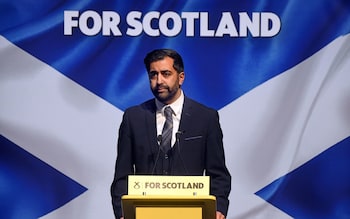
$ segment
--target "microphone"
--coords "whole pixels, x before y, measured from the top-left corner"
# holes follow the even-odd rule
[[[182,165],[185,171],[186,175],[189,175],[188,171],[184,162],[181,155],[180,140],[180,136],[186,132],[184,131],[177,131],[175,135],[176,137],[176,141],[178,148],[178,156],[180,159]]]
[[[161,148],[160,145],[162,141],[162,135],[158,135],[157,137],[158,145],[158,150],[154,165],[152,169],[151,175],[154,175],[154,172],[159,159],[160,155]]]
[[[180,130],[176,132],[176,137],[177,135],[176,139],[178,139],[180,135],[184,134],[186,132],[184,131],[180,131]]]
[[[160,144],[162,141],[162,135],[158,135],[157,138],[158,143]]]

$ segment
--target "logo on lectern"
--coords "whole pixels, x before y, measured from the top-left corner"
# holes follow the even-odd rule
[[[140,183],[141,182],[134,182],[134,189],[140,189],[141,188]]]

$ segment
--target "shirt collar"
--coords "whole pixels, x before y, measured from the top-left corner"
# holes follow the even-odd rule
[[[184,101],[184,95],[182,90],[180,90],[181,92],[180,97],[174,102],[168,105],[166,105],[161,102],[157,99],[155,99],[156,102],[157,112],[161,112],[163,115],[165,106],[170,106],[175,114],[175,116],[178,115],[182,114],[181,113]]]

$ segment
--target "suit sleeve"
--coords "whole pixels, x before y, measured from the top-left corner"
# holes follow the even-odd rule
[[[219,116],[216,110],[213,117],[210,117],[207,137],[206,142],[207,146],[206,161],[206,175],[209,175],[211,179],[211,183],[210,187],[211,194],[215,196],[217,201],[217,211],[219,211],[225,215],[227,215],[228,208],[229,202],[228,198],[231,188],[231,176],[226,166],[225,161],[225,157],[223,145],[223,136],[219,121]]]
[[[127,177],[134,172],[133,168],[132,151],[132,143],[130,135],[130,131],[128,119],[128,115],[127,110],[123,116],[122,122],[119,129],[119,133],[117,149],[117,158],[116,162],[115,169],[114,179],[111,186],[111,191],[112,203],[115,217],[119,219],[122,215],[121,202],[121,197],[127,193]]]

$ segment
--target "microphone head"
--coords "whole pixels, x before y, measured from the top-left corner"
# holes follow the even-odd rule
[[[162,135],[158,135],[157,137],[157,141],[160,143],[162,140]]]
[[[175,134],[177,139],[179,139],[181,135],[185,133],[185,131],[180,131],[180,130],[175,133],[177,134]]]
[[[175,133],[178,134],[180,135],[185,133],[185,131],[184,131],[179,130]]]

